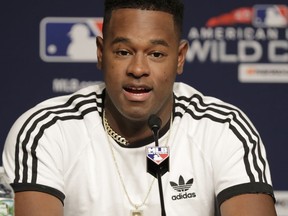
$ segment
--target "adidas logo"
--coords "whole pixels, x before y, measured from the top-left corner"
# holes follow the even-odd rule
[[[185,183],[185,182],[184,178],[180,175],[178,182],[178,184],[172,181],[170,181],[170,185],[174,188],[173,189],[179,192],[181,192],[188,191],[192,185],[194,180],[193,179],[193,178],[189,180]]]
[[[180,193],[178,195],[174,195],[171,197],[173,201],[174,200],[188,199],[196,197],[196,195],[193,191],[193,193],[189,193],[185,192],[188,191],[191,187],[193,183],[193,178],[189,179],[185,184],[185,182],[184,178],[180,175],[178,182],[179,183],[176,183],[172,181],[170,181],[170,184],[174,190],[175,190]],[[184,192],[186,193],[183,193]]]

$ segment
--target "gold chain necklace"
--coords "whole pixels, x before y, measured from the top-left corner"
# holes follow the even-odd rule
[[[108,123],[108,122],[105,115],[105,109],[103,112],[103,122],[105,130],[109,135],[110,136],[117,142],[124,145],[128,145],[129,144],[128,140],[117,133],[112,129]]]
[[[112,142],[111,144],[110,140],[108,136],[107,137],[110,147],[113,159],[116,169],[117,172],[120,179],[121,184],[125,194],[131,206],[132,205],[134,208],[134,210],[131,210],[131,216],[142,216],[142,211],[138,209],[145,205],[146,202],[149,196],[156,178],[153,178],[146,195],[144,199],[141,204],[136,204],[133,202],[132,201],[125,186],[123,178],[120,172],[120,169],[117,162],[116,157],[114,152]],[[108,123],[105,113],[105,108],[103,111],[103,118],[104,128],[107,134],[107,135],[111,136],[117,143],[117,141],[108,131],[108,130],[111,131],[111,130],[120,137],[122,136],[119,135],[114,131],[113,130]],[[169,134],[167,138],[166,145],[167,146],[170,135],[172,122],[173,122],[173,113],[171,112],[170,124],[169,129]],[[127,141],[125,145],[129,144],[128,143]],[[122,137],[123,139],[127,140],[126,139]]]

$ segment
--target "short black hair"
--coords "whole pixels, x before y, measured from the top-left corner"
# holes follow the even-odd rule
[[[112,11],[118,9],[129,8],[145,10],[149,10],[166,12],[172,15],[174,20],[175,25],[177,28],[179,32],[179,37],[181,37],[182,31],[183,20],[184,12],[184,5],[181,0],[105,0],[104,10],[105,14],[104,13],[103,34],[104,34],[107,23],[109,23],[111,17]]]

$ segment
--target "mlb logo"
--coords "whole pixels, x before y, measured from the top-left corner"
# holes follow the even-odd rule
[[[46,17],[41,21],[40,26],[40,56],[43,61],[48,62],[97,62],[97,58],[96,54],[97,50],[96,45],[96,36],[101,36],[102,34],[103,18],[75,18],[71,17],[66,18],[62,17]]]
[[[269,27],[284,28],[288,26],[288,7],[284,5],[255,5],[254,8],[254,18],[253,22],[254,26],[259,27]]]
[[[159,165],[160,164],[169,157],[169,148],[167,147],[147,147],[146,152],[147,150],[147,157],[155,163]]]

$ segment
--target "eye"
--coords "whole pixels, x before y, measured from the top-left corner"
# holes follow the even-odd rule
[[[150,53],[150,56],[154,58],[161,58],[165,56],[162,52],[157,52],[159,51]]]
[[[167,58],[165,58],[167,55],[167,53],[158,51],[152,51],[154,52],[150,52],[149,55],[148,55],[151,60],[157,62],[161,62],[165,60]]]
[[[130,54],[130,52],[126,50],[119,50],[115,52],[116,55],[121,56],[129,56]]]

